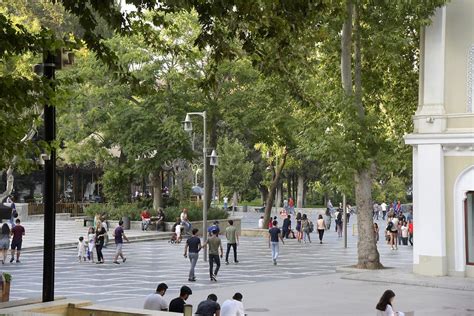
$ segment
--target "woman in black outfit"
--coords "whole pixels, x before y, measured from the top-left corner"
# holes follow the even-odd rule
[[[99,219],[96,224],[96,244],[97,256],[98,260],[97,264],[101,264],[104,263],[104,258],[102,253],[102,249],[104,245],[106,231],[104,227],[103,228],[102,223]]]

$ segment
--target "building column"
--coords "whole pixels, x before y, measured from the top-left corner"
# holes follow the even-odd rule
[[[413,155],[414,173],[414,251],[414,262],[413,269],[415,273],[433,276],[438,276],[447,275],[446,238],[445,220],[444,173],[444,156],[441,144],[419,144]]]

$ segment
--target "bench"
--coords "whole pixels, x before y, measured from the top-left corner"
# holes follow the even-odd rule
[[[259,213],[263,213],[265,209],[265,207],[257,207],[259,208],[254,208],[255,212]]]

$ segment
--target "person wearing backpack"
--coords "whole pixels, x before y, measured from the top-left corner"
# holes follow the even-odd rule
[[[303,238],[305,244],[307,238],[310,244],[311,243],[310,234],[310,222],[306,214],[303,214],[302,216],[301,225],[303,233]]]
[[[336,230],[338,233],[338,237],[342,237],[342,229],[343,225],[342,216],[342,212],[340,209],[337,213],[335,223],[336,221]]]

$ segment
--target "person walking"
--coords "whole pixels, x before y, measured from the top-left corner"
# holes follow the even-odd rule
[[[129,240],[125,234],[124,231],[123,226],[123,222],[124,221],[120,220],[118,225],[115,229],[113,234],[114,240],[115,238],[116,250],[115,256],[113,262],[113,263],[118,264],[120,263],[117,261],[119,256],[122,258],[122,262],[125,263],[126,259],[126,258],[123,254],[123,249],[122,251],[123,246],[123,242],[124,238],[128,243],[130,241]]]
[[[317,222],[317,227],[320,243],[321,244],[322,244],[324,233],[326,229],[326,224],[324,220],[322,215],[320,214],[319,214]]]
[[[20,224],[20,219],[17,218],[15,222],[16,224],[11,230],[12,239],[11,244],[11,257],[10,262],[11,264],[14,260],[15,254],[15,249],[16,251],[16,263],[20,263],[20,254],[22,246],[22,241],[24,234],[25,236],[25,231],[24,227]]]
[[[382,216],[382,220],[385,220],[386,215],[387,211],[387,204],[384,202],[381,203]]]
[[[303,233],[303,237],[304,243],[308,242],[306,241],[308,238],[309,243],[311,243],[310,234],[310,222],[306,214],[303,214],[301,222],[301,226]]]
[[[0,259],[2,263],[3,265],[7,259],[8,250],[10,247],[10,237],[11,231],[9,225],[5,222],[2,226],[1,230],[0,239]]]
[[[212,236],[208,239],[206,243],[203,244],[202,248],[209,246],[208,259],[209,257],[209,273],[211,281],[217,281],[216,277],[218,272],[220,268],[220,260],[223,256],[223,250],[221,240],[218,236],[218,232],[215,228],[212,232]],[[216,266],[215,270],[212,269],[215,262]]]
[[[221,307],[221,311],[220,316],[242,316],[246,315],[242,301],[243,297],[241,293],[235,293],[231,300],[225,300],[222,305]]]
[[[405,220],[402,224],[401,228],[401,232],[402,244],[404,245],[408,245],[409,230],[406,222]]]
[[[92,262],[94,262],[94,258],[95,240],[95,231],[93,227],[89,227],[88,234],[88,259]]]
[[[226,260],[225,258],[226,264],[229,264],[229,253],[231,248],[233,248],[234,258],[234,263],[238,263],[237,256],[237,247],[239,242],[239,238],[236,227],[232,225],[234,224],[233,220],[228,220],[229,225],[226,229],[226,233],[225,233],[227,241]]]
[[[408,228],[409,234],[409,241],[411,246],[413,246],[413,220],[409,220]]]
[[[328,208],[326,211],[324,221],[325,219],[325,225],[327,230],[330,230],[331,224],[331,213]]]
[[[343,213],[342,209],[338,209],[338,210],[336,213],[336,217],[335,221],[336,225],[336,230],[338,234],[338,237],[342,237],[343,227],[343,221],[342,219]]]
[[[184,314],[184,306],[186,303],[185,301],[190,297],[188,296],[192,295],[192,290],[187,286],[182,286],[180,290],[180,296],[176,298],[171,301],[169,305],[169,311],[172,312]]]
[[[189,252],[189,258],[191,266],[190,269],[189,274],[188,281],[192,282],[196,281],[195,274],[195,267],[199,257],[199,252],[202,248],[200,239],[197,235],[197,234],[199,230],[195,227],[192,231],[192,237],[188,238],[186,242],[184,253],[184,257],[187,258],[188,256],[188,250]]]
[[[268,244],[271,249],[272,255],[273,264],[277,266],[277,259],[279,255],[279,241],[280,239],[283,245],[284,241],[282,237],[280,228],[277,227],[278,223],[275,219],[272,224],[273,224],[272,228],[269,231]]]
[[[288,215],[283,221],[282,228],[282,232],[283,238],[288,238],[289,233],[291,228],[291,215]]]
[[[78,242],[77,248],[78,254],[78,258],[79,262],[86,261],[86,247],[85,243],[84,238],[83,236],[80,236]]]
[[[195,315],[204,316],[220,316],[220,312],[221,308],[220,306],[217,302],[217,296],[214,294],[209,294],[206,300],[200,302],[196,311]]]
[[[103,227],[102,223],[99,219],[96,224],[96,233],[95,240],[97,255],[97,264],[102,264],[104,263],[104,259],[102,251],[104,244],[105,240],[105,236],[107,233],[106,229]]]
[[[399,221],[397,217],[392,213],[389,216],[389,222],[388,220],[387,230],[389,231],[390,235],[390,240],[391,250],[397,250],[398,248],[397,244],[398,228]]]
[[[144,305],[143,309],[151,310],[164,311],[168,311],[168,304],[164,298],[163,297],[165,294],[168,288],[167,284],[163,283],[160,283],[157,288],[155,293],[149,294],[145,299]]]
[[[296,216],[296,228],[295,228],[297,232],[297,241],[300,242],[301,242],[303,236],[302,235],[302,230],[301,225],[302,217],[300,212],[298,212]]]

